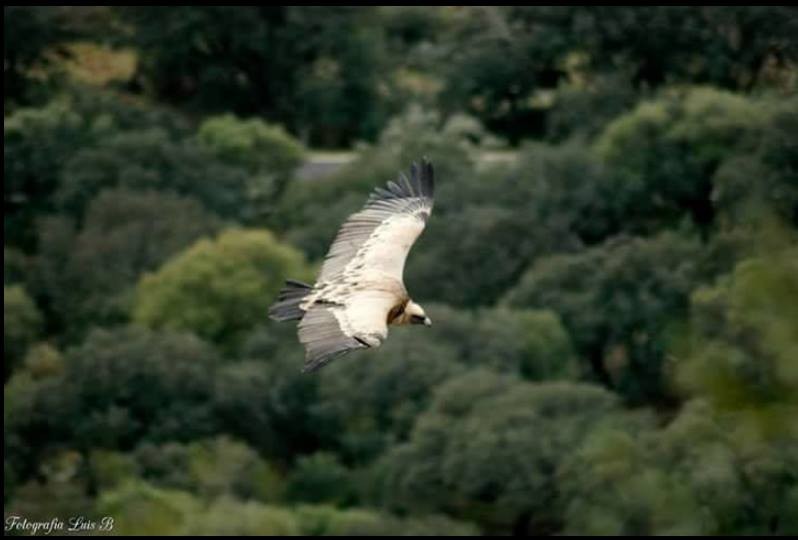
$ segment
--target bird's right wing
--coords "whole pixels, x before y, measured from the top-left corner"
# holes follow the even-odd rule
[[[351,277],[357,274],[383,275],[402,283],[405,260],[410,249],[423,230],[432,210],[434,191],[434,172],[431,163],[425,159],[418,165],[414,163],[411,168],[410,178],[401,173],[398,182],[389,182],[386,187],[375,189],[362,210],[350,216],[340,229],[327,255],[317,281],[317,286],[340,280],[342,276]]]

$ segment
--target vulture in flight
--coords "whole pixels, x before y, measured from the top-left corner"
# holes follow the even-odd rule
[[[403,282],[403,269],[408,252],[424,228],[433,207],[434,175],[432,164],[425,159],[419,164],[413,162],[409,177],[402,173],[396,182],[390,181],[385,188],[376,188],[360,211],[350,216],[339,230],[323,264],[314,286],[289,279],[269,311],[270,318],[279,321],[298,320],[298,336],[306,351],[304,372],[315,371],[332,360],[355,349],[378,347],[387,337],[389,325],[431,324],[422,307],[411,300]]]

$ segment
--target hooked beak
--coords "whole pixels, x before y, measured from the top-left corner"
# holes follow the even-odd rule
[[[430,327],[432,324],[431,320],[429,317],[425,317],[424,321],[424,325],[428,327]]]

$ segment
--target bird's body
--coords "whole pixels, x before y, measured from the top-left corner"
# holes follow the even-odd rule
[[[432,210],[434,185],[433,170],[430,162],[424,161],[419,165],[413,164],[410,178],[400,174],[399,182],[389,182],[385,189],[378,188],[372,193],[363,209],[349,217],[338,232],[314,286],[289,280],[270,310],[270,316],[278,321],[299,319],[299,339],[306,349],[305,371],[314,371],[338,356],[355,349],[377,347],[387,338],[389,325],[412,324],[431,324],[422,308],[410,299],[403,282],[405,260],[411,247],[423,230]]]

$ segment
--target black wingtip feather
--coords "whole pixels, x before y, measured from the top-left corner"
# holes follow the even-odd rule
[[[408,195],[402,186],[393,181],[389,181],[387,184],[388,189],[397,197],[402,197]]]
[[[414,196],[416,196],[420,193],[416,190],[414,186],[407,177],[404,172],[400,172],[399,179],[399,183],[403,190],[409,193]]]
[[[430,198],[433,198],[434,194],[434,169],[432,164],[425,156],[422,160],[422,173],[421,177],[423,193]]]
[[[432,163],[425,157],[419,162],[412,162],[409,176],[401,172],[398,177],[398,181],[390,181],[383,187],[378,187],[374,189],[369,198],[368,202],[371,203],[382,200],[387,200],[399,198],[427,198],[432,199],[434,195],[434,169]]]

